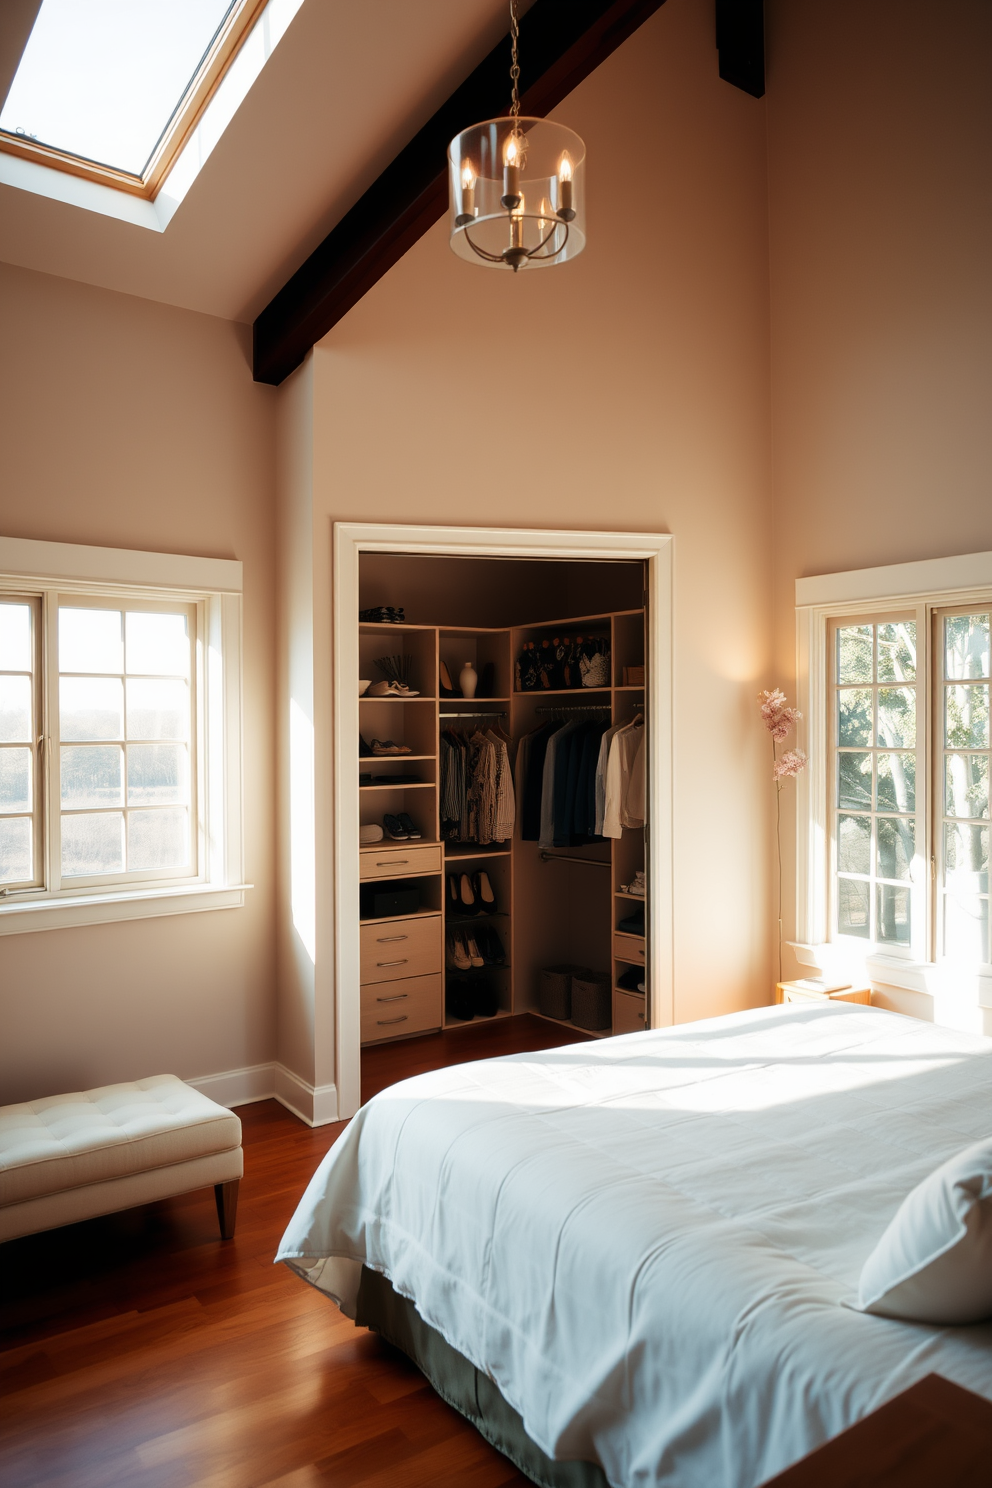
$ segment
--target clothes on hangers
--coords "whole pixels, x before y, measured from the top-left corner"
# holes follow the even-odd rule
[[[524,841],[539,841],[542,847],[580,845],[599,838],[596,828],[596,779],[601,737],[608,724],[602,719],[579,718],[568,722],[555,718],[522,738],[517,751],[517,791],[521,806],[521,836]]]
[[[440,793],[441,835],[444,840],[476,842],[482,845],[509,840],[513,834],[515,818],[515,798],[508,749],[509,739],[496,728],[475,729],[469,737],[450,727],[443,729],[440,738]]]
[[[610,741],[605,782],[605,799],[603,835],[614,838],[622,837],[623,826],[638,827],[644,824],[645,794],[644,719],[639,713],[633,722],[619,729]]]

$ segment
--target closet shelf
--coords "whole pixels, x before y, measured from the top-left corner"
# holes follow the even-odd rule
[[[627,996],[644,998],[647,992],[640,992],[635,989],[620,986],[614,983],[613,990]]]
[[[366,784],[360,785],[360,790],[365,791],[391,790],[393,791],[402,790],[435,789],[434,782],[406,782],[392,783],[386,778],[377,780],[371,785]]]
[[[474,702],[486,705],[510,702],[510,697],[478,697],[470,700],[460,696],[444,696],[439,699],[442,707],[446,704],[453,705]]]
[[[510,919],[509,911],[494,911],[471,915],[459,915],[446,910],[446,918],[448,923],[457,927],[467,926],[476,921],[494,918],[503,918]]]
[[[537,697],[544,698],[558,696],[565,696],[572,697],[592,694],[609,693],[612,689],[608,685],[601,688],[587,687],[556,689],[539,689],[519,690],[514,693],[514,698],[524,698]]]
[[[501,1008],[491,1017],[484,1017],[478,1016],[469,1020],[450,1018],[445,1014],[444,1025],[444,1031],[475,1027],[501,1019],[513,1016],[511,1009]]]
[[[493,849],[483,846],[476,851],[464,851],[459,849],[453,851],[445,849],[445,861],[451,862],[468,860],[472,859],[511,856],[510,849]]]
[[[591,1030],[580,1026],[569,1019],[561,1019],[550,1017],[533,1008],[526,1009],[530,1015],[559,1026],[576,1030],[590,1038],[597,1039],[611,1036],[613,1027],[601,1030]]]
[[[644,685],[637,686],[629,685],[616,685],[612,690],[616,692],[644,694],[645,690]]]
[[[360,756],[359,761],[360,772],[365,773],[364,767],[378,764],[399,763],[405,763],[417,761],[434,761],[436,757],[434,754],[414,754],[392,755],[382,755]]]
[[[365,695],[359,697],[359,703],[402,703],[406,704],[421,703],[435,703],[438,699],[432,695],[419,694],[405,697],[394,694],[387,695],[370,697]]]
[[[415,911],[405,913],[401,916],[381,916],[359,919],[360,926],[386,924],[393,920],[399,919],[426,918],[435,918],[441,916],[442,910],[428,908],[420,908]]]
[[[615,892],[615,897],[624,900],[636,903],[644,904],[646,901],[646,896],[642,895],[633,895],[619,890]]]

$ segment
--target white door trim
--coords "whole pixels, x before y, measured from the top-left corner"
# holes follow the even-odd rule
[[[336,1073],[340,1119],[353,1115],[360,1105],[359,912],[359,806],[353,755],[359,727],[358,689],[359,561],[361,552],[482,557],[644,561],[647,567],[648,625],[646,661],[650,758],[647,842],[651,896],[650,975],[652,1026],[665,1026],[673,1022],[672,714],[672,538],[670,534],[624,533],[349,523],[333,523],[333,667],[334,954]]]

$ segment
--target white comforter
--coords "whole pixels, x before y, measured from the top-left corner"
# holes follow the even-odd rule
[[[954,1151],[992,1131],[992,1042],[877,1010],[834,1005],[764,1009],[665,1030],[453,1067],[398,1083],[364,1107],[322,1162],[283,1238],[278,1257],[352,1311],[361,1263],[384,1272],[435,1329],[493,1379],[546,1454],[600,1461],[611,1484],[753,1488],[932,1370],[992,1398],[992,1326],[939,1329],[871,1317],[849,1310],[862,1263],[910,1188]]]

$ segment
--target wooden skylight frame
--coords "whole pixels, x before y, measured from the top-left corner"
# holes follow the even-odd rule
[[[179,154],[184,147],[257,20],[268,4],[268,0],[237,0],[224,19],[213,42],[180,99],[143,172],[140,176],[0,129],[0,151],[150,201],[154,199]]]

